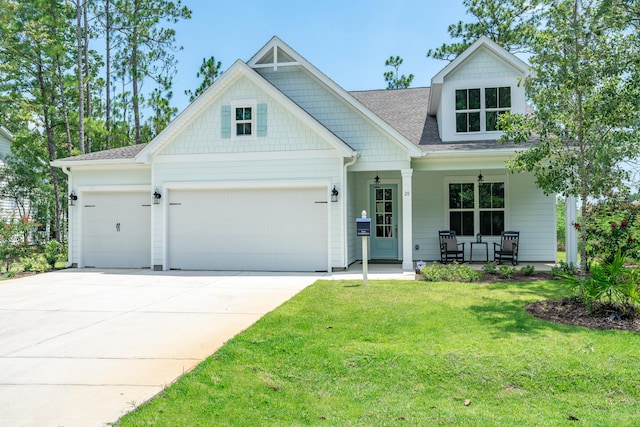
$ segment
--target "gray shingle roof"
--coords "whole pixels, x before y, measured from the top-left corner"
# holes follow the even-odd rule
[[[138,144],[136,145],[128,146],[95,152],[85,154],[61,159],[58,161],[76,161],[99,160],[119,160],[132,159],[148,144]]]
[[[430,87],[414,88],[390,90],[355,91],[349,93],[383,120],[424,151],[459,151],[491,149],[514,148],[515,144],[501,144],[496,140],[487,140],[452,142],[444,143],[439,136],[437,118],[428,114]]]

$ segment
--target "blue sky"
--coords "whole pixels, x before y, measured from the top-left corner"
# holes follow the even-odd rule
[[[470,18],[460,0],[449,1],[421,0],[322,0],[318,1],[300,0],[246,0],[242,1],[182,0],[182,4],[193,10],[192,19],[176,24],[177,42],[184,49],[175,55],[179,62],[174,84],[174,104],[181,112],[189,102],[183,91],[196,89],[200,82],[195,76],[203,59],[214,55],[224,71],[238,59],[247,61],[275,34],[338,84],[347,90],[385,89],[383,73],[392,69],[383,65],[390,55],[400,55],[404,61],[400,69],[401,74],[415,74],[412,87],[429,86],[431,78],[448,63],[426,58],[426,51],[451,41],[446,30],[449,25],[460,20],[467,22]]]

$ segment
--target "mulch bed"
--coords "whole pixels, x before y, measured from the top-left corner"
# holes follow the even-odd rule
[[[558,300],[544,300],[528,304],[525,308],[527,312],[536,317],[560,324],[586,327],[591,329],[606,330],[623,330],[635,332],[640,332],[640,314],[636,316],[632,309],[625,310],[618,304],[612,304],[599,302],[594,304],[590,309],[586,303],[575,297]],[[501,278],[499,274],[486,274],[478,283],[522,282],[544,280],[552,280],[553,276],[548,272],[537,272],[531,276],[526,276],[518,270],[510,279]]]
[[[534,316],[557,323],[570,325],[581,326],[593,329],[608,330],[625,330],[629,331],[640,332],[640,319],[629,309],[625,311],[619,304],[599,303],[594,303],[590,310],[588,306],[577,298],[565,298],[559,301],[544,300],[535,302],[526,306],[525,310]]]

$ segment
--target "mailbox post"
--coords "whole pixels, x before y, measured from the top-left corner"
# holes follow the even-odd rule
[[[367,285],[368,267],[368,238],[371,234],[371,218],[367,218],[367,213],[363,210],[360,218],[356,218],[356,224],[357,236],[362,237],[362,255],[363,285]]]

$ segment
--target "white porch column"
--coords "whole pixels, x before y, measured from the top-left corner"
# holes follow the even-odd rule
[[[573,226],[577,220],[577,210],[576,199],[572,196],[568,196],[565,201],[566,212],[565,215],[565,227],[566,231],[565,240],[566,262],[571,265],[578,266],[577,257],[578,259],[578,240],[577,236],[578,230]]]
[[[412,236],[413,232],[412,221],[412,179],[413,169],[401,169],[402,179],[402,223],[403,229],[402,259],[403,261],[402,266],[404,271],[414,271],[413,260],[413,245]]]

